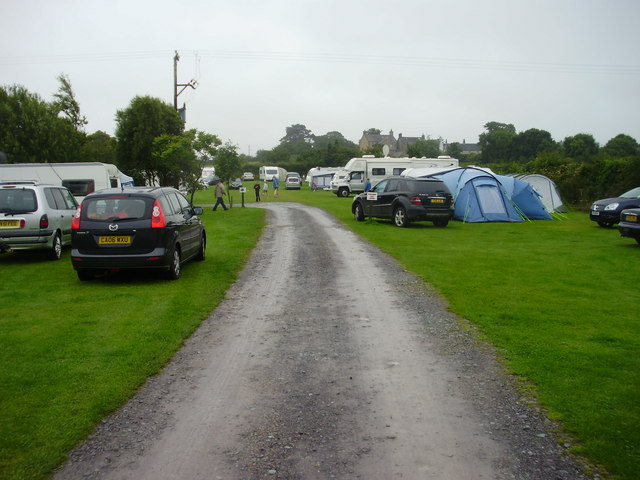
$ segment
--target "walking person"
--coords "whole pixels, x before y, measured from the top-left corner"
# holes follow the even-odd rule
[[[372,185],[369,178],[366,178],[366,180],[364,186],[364,191],[367,192],[371,190],[372,189]]]
[[[226,212],[227,208],[227,207],[224,202],[224,198],[223,198],[226,192],[224,186],[223,181],[219,180],[217,184],[215,189],[216,203],[213,208],[213,211],[216,211],[217,208],[220,204]]]
[[[255,196],[256,202],[260,202],[261,201],[260,194],[261,187],[259,181],[256,181],[254,185]]]
[[[264,180],[263,189],[263,193],[265,198],[268,198],[268,183],[266,179]]]
[[[278,197],[279,179],[280,178],[276,175],[277,176],[273,176],[273,181],[274,197]]]

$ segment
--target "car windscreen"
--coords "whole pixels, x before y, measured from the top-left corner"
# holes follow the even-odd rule
[[[0,213],[30,213],[36,211],[38,207],[36,195],[33,189],[17,188],[0,189]]]
[[[640,187],[637,187],[621,195],[621,198],[640,198]]]
[[[107,197],[101,198],[85,199],[82,206],[83,215],[90,220],[104,220],[109,221],[127,219],[138,219],[145,218],[148,200],[140,197]]]

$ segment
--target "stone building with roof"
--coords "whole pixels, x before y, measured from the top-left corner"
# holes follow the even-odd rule
[[[372,147],[388,145],[389,149],[389,157],[401,157],[407,155],[408,147],[420,140],[425,140],[425,135],[424,134],[420,137],[404,137],[401,133],[396,140],[392,129],[388,135],[371,133],[367,131],[363,131],[363,135],[359,141],[359,147],[361,151],[365,151]]]

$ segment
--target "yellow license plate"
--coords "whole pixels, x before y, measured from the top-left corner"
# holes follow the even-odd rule
[[[5,228],[12,228],[19,227],[21,221],[17,220],[0,220],[0,227]]]
[[[637,215],[633,214],[627,214],[626,217],[626,221],[632,222],[636,222],[638,218]]]
[[[98,239],[98,245],[127,245],[131,244],[131,236],[100,236]]]
[[[445,203],[445,199],[441,198],[432,198],[431,201],[431,203],[436,203],[440,204]]]

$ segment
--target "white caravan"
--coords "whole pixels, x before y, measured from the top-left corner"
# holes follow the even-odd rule
[[[394,158],[388,157],[382,158],[378,158],[371,156],[363,156],[365,157],[353,158],[345,165],[344,169],[346,176],[341,180],[332,182],[332,191],[337,195],[341,197],[346,197],[353,193],[360,193],[364,191],[364,185],[367,177],[373,185],[381,180],[389,176],[402,174],[403,171],[410,168],[438,168],[443,170],[458,167],[459,163],[457,159],[447,156],[443,156],[436,158]]]
[[[279,177],[280,173],[279,168],[275,166],[261,166],[259,169],[259,179],[265,181],[272,181],[274,177]]]
[[[0,164],[0,183],[20,180],[27,181],[33,181],[67,187],[79,203],[88,194],[101,189],[126,185],[133,185],[133,179],[121,172],[115,165],[96,162],[78,162],[76,163],[32,163]]]
[[[338,171],[343,167],[314,167],[309,170],[306,177],[306,181],[312,189],[327,189],[330,187],[330,183],[334,175]]]

